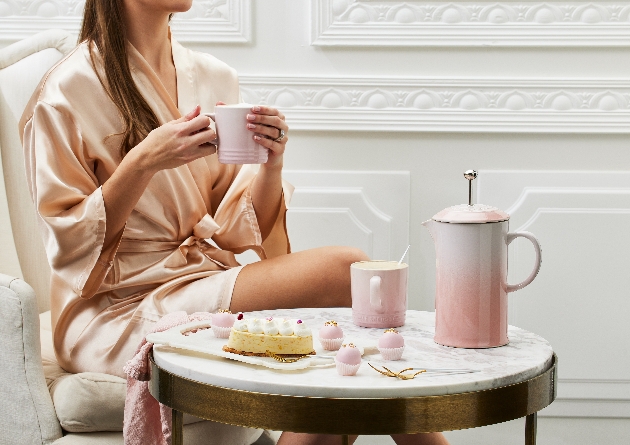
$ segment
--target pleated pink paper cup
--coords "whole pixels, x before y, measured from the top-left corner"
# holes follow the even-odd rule
[[[400,360],[402,357],[404,349],[404,346],[397,348],[379,348],[379,351],[384,360],[393,361]]]
[[[212,326],[212,330],[216,338],[228,338],[231,330],[233,328],[229,327],[226,327]]]
[[[335,360],[336,368],[339,375],[344,376],[351,376],[355,375],[358,371],[361,365],[361,363],[354,365],[344,363],[337,360]]]
[[[318,338],[324,350],[330,351],[334,351],[339,350],[343,342],[343,338],[327,339],[319,337],[320,338]]]

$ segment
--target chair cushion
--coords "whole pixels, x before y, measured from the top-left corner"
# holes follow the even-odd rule
[[[74,374],[68,373],[59,366],[55,357],[53,346],[50,312],[40,314],[40,335],[42,346],[42,360],[44,367],[44,373],[60,424],[65,431],[76,432],[122,431],[124,406],[126,391],[126,381],[118,376],[89,372]]]
[[[60,424],[65,431],[71,433],[55,442],[55,445],[65,445],[78,444],[110,445],[122,444],[123,415],[126,392],[126,381],[119,377],[106,374],[89,372],[74,374],[68,373],[61,368],[56,360],[53,347],[50,312],[40,313],[40,335],[42,347],[42,359],[46,379]],[[208,444],[208,437],[214,438],[211,444],[230,445],[245,445],[255,442],[259,445],[272,445],[277,441],[280,433],[260,430],[215,423],[184,414],[184,436],[186,445],[201,444]],[[119,432],[117,434],[106,432]]]

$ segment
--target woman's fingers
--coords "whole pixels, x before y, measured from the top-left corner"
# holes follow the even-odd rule
[[[279,130],[280,128],[286,132],[288,131],[288,127],[283,118],[277,115],[248,114],[247,119],[248,123],[258,124],[263,125],[270,127],[274,127]],[[276,131],[276,135],[274,138],[278,137],[279,131]]]
[[[194,109],[185,115],[174,121],[174,122],[179,123],[186,122],[191,120],[198,116],[199,116],[201,109],[200,105],[197,105]]]
[[[284,121],[285,117],[280,111],[275,108],[261,105],[256,105],[252,107],[252,112],[255,114],[259,115],[276,116],[280,118],[280,119]]]
[[[270,139],[277,139],[280,135],[280,131],[278,128],[269,126],[249,123],[247,125],[247,129],[259,135],[265,136]]]
[[[276,155],[280,155],[284,153],[285,149],[286,141],[289,139],[286,137],[280,142],[274,142],[274,140],[264,137],[257,135],[253,136],[257,143],[270,150]]]
[[[210,117],[203,115],[198,115],[189,121],[180,123],[180,129],[179,129],[182,134],[191,134],[202,130],[209,127],[210,123]]]
[[[191,147],[204,145],[206,144],[209,146],[215,147],[212,143],[216,138],[216,133],[209,128],[206,128],[196,133],[191,135],[190,138],[187,142]]]

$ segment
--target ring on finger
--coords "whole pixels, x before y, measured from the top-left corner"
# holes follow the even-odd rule
[[[285,137],[285,131],[282,129],[278,129],[279,131],[279,136],[275,139],[272,141],[277,142],[281,142]]]

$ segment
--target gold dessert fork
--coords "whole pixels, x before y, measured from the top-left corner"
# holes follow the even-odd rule
[[[284,357],[267,350],[266,352],[266,356],[271,358],[279,362],[284,363],[293,363],[298,361],[304,358],[310,357],[311,358],[327,358],[329,357],[316,356],[317,355],[306,354],[294,357]]]

